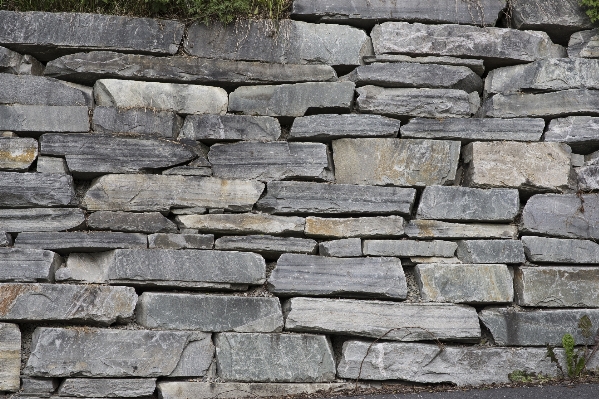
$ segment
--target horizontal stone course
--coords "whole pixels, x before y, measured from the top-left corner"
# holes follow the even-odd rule
[[[150,234],[147,238],[149,249],[212,249],[214,242],[214,235],[210,234],[182,234],[160,233]]]
[[[25,283],[42,282],[53,282],[55,270],[63,263],[63,259],[55,253],[50,251],[38,249],[12,248],[0,248],[0,281],[5,282]]]
[[[267,259],[277,259],[285,253],[316,254],[318,244],[315,240],[303,238],[291,237],[281,237],[265,235],[249,235],[247,236],[227,236],[218,238],[215,243],[215,249],[258,253]]]
[[[85,222],[85,218],[83,210],[79,208],[27,208],[25,209],[0,209],[0,230],[15,233],[27,231],[32,232],[40,232],[63,231],[79,227]]]
[[[323,256],[338,257],[360,257],[363,255],[362,250],[362,240],[359,238],[347,238],[345,239],[335,240],[322,242],[318,244],[318,251],[319,255]]]
[[[300,217],[290,216],[278,216],[266,214],[252,213],[247,213],[243,214],[218,214],[196,215],[181,215],[176,217],[177,222],[184,228],[188,228],[197,229],[201,232],[206,232],[224,234],[290,234],[297,235],[303,233],[305,225],[305,219]]]
[[[183,124],[183,119],[175,113],[171,111],[162,111],[144,108],[123,108],[95,106],[92,120],[92,128],[95,133],[128,133],[155,136],[169,138],[176,138]]]
[[[81,378],[68,378],[62,382],[58,390],[58,396],[86,398],[98,398],[114,397],[118,398],[143,397],[152,395],[156,388],[156,378],[103,379]]]
[[[274,118],[261,116],[231,115],[190,115],[185,118],[185,122],[180,134],[179,139],[185,139],[198,140],[207,143],[247,140],[248,141],[275,141],[281,136],[281,128],[279,122]]]
[[[433,220],[423,220],[415,219],[406,224],[405,231],[407,236],[411,238],[434,239],[440,238],[447,239],[463,239],[467,238],[486,239],[492,238],[507,239],[515,239],[518,235],[518,227],[514,225],[504,224],[490,224],[486,223],[472,224],[453,223]]]
[[[0,130],[6,130],[18,132],[85,132],[89,130],[90,126],[88,114],[89,110],[87,106],[58,106],[28,105],[12,104],[10,105],[0,105]]]
[[[403,240],[364,240],[363,245],[364,255],[377,256],[415,257],[453,257],[457,247],[456,243],[445,241],[425,241]]]
[[[304,232],[306,236],[314,237],[335,238],[368,237],[391,237],[404,235],[404,226],[405,222],[403,218],[399,216],[367,217],[359,218],[322,218],[310,216],[306,218],[306,224]]]
[[[21,333],[17,324],[0,323],[0,358],[3,360],[0,363],[0,391],[15,392],[19,390],[20,386],[21,350]]]
[[[212,334],[203,332],[192,332],[191,338],[195,339],[186,346],[176,367],[169,375],[169,377],[190,377],[195,378],[208,376],[208,374],[213,375],[213,371],[215,347],[212,341]]]
[[[599,243],[588,240],[561,239],[555,238],[528,236],[524,236],[521,238],[528,260],[534,263],[552,263],[557,264],[561,263],[568,264],[599,264]]]
[[[327,141],[342,138],[377,137],[397,137],[400,126],[400,121],[395,119],[388,118],[378,115],[352,114],[337,115],[333,114],[322,114],[303,117],[295,118],[289,134],[288,141]]]
[[[43,232],[39,233],[31,232],[25,232],[19,234],[15,242],[15,247],[20,248],[36,248],[50,250],[63,254],[71,252],[98,252],[116,249],[147,248],[148,244],[147,236],[143,234],[114,232]]]
[[[105,230],[135,233],[135,232],[148,233],[175,233],[178,231],[176,225],[171,221],[158,212],[149,212],[137,213],[117,211],[98,211],[90,214],[87,219],[87,226],[93,230]]]
[[[367,56],[363,57],[364,64],[380,63],[391,62],[389,63],[400,62],[405,63],[407,62],[425,64],[452,65],[453,66],[465,66],[469,68],[478,75],[482,76],[485,71],[484,61],[480,59],[463,58],[444,56],[419,56],[413,57],[408,55],[396,54],[379,54],[381,55]]]
[[[513,264],[524,263],[526,259],[524,252],[523,242],[518,240],[463,240],[457,242],[457,256],[463,263],[488,264],[493,264],[502,263]]]
[[[38,143],[35,139],[29,138],[14,138],[0,138],[0,171],[16,171],[23,172],[28,170],[31,165],[36,159],[38,155]]]
[[[544,140],[550,142],[560,142],[568,144],[574,152],[581,154],[587,154],[595,150],[599,149],[599,118],[586,116],[572,116],[572,117],[553,119],[549,124],[548,130],[545,134]]]
[[[34,207],[38,206],[45,207],[77,205],[77,200],[75,196],[73,179],[71,176],[60,174],[14,173],[16,172],[0,172],[0,206],[6,208],[15,208]]]
[[[0,73],[0,85],[4,88],[0,94],[0,104],[15,104],[30,105],[53,106],[87,106],[91,108],[93,104],[92,88],[67,83],[51,78],[39,76],[17,75]]]

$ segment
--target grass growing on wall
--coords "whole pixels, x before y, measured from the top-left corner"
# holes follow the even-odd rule
[[[286,12],[291,0],[0,0],[0,9],[15,11],[81,12],[85,12],[146,17],[170,18],[186,20],[220,21],[224,23],[229,23],[238,18],[270,18],[277,19],[282,17]]]

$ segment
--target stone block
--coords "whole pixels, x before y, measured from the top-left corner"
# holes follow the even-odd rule
[[[586,116],[575,116],[565,118],[555,119],[550,122],[547,132],[545,134],[544,140],[550,142],[560,142],[568,144],[574,152],[581,154],[588,154],[593,151],[599,149],[599,118]]]
[[[153,395],[156,388],[156,379],[152,378],[104,379],[80,378],[67,378],[62,382],[58,391],[58,396],[84,398],[130,398],[147,397]]]
[[[87,223],[88,227],[93,230],[105,230],[136,233],[134,232],[149,233],[177,233],[177,226],[171,221],[158,212],[153,212],[137,213],[117,211],[97,211],[88,216]]]
[[[64,82],[51,78],[36,76],[6,74],[0,73],[0,85],[4,88],[0,96],[0,104],[14,104],[31,105],[54,106],[87,106],[91,108],[93,105],[93,98],[91,88],[86,87]]]
[[[38,155],[38,144],[36,140],[32,138],[0,138],[0,171],[18,171],[23,172],[28,170],[31,165],[36,159]]]
[[[85,218],[83,210],[79,208],[28,208],[26,209],[0,209],[0,230],[16,233],[29,231],[36,232],[62,231],[72,229],[79,227],[85,222]]]
[[[46,207],[76,205],[78,200],[75,197],[74,186],[72,177],[67,175],[53,174],[22,173],[10,172],[0,172],[0,180],[2,183],[0,186],[0,207],[11,208],[33,207],[37,206]],[[1,227],[0,228],[6,231],[12,231]]]
[[[202,142],[209,143],[235,141],[257,141],[262,142],[275,141],[281,136],[281,126],[276,118],[260,116],[234,115],[190,115],[185,118],[185,122],[180,134],[179,139],[185,139],[198,140]]]
[[[526,256],[530,262],[537,263],[570,264],[599,264],[599,244],[593,241],[587,240],[564,239],[530,236],[524,236],[521,238],[526,254]]]
[[[453,242],[436,240],[428,241],[400,240],[364,240],[363,247],[364,255],[371,256],[379,256],[410,257],[445,257],[450,258],[455,255],[457,244]]]
[[[587,30],[574,33],[570,38],[568,45],[568,57],[573,58],[579,57],[584,58],[599,58],[599,30],[594,29],[592,30]]]
[[[152,109],[140,108],[124,109],[112,107],[106,107],[96,106],[94,110],[92,121],[92,129],[97,133],[130,133],[144,135],[150,135],[168,138],[173,138],[177,137],[183,123],[183,119],[175,113],[170,111],[160,111]]]
[[[27,283],[40,282],[53,282],[55,270],[63,263],[63,259],[55,253],[50,251],[38,249],[8,248],[0,248],[0,281],[5,282]]]
[[[306,218],[305,235],[314,237],[325,238],[375,237],[395,237],[404,235],[404,226],[405,222],[403,218],[399,216],[365,217],[361,218],[323,218],[310,216]]]
[[[21,333],[17,324],[0,323],[0,359],[3,359],[0,363],[0,391],[15,392],[19,390],[20,386],[21,347]]]
[[[502,263],[513,264],[524,263],[526,259],[525,257],[523,243],[518,240],[462,240],[457,243],[457,256],[463,263],[472,264],[495,264]]]
[[[118,249],[147,248],[147,237],[143,234],[114,232],[25,232],[19,234],[15,242],[15,247],[22,248],[35,248],[49,250],[62,254],[66,254],[72,252],[99,252],[114,249]]]
[[[484,61],[480,59],[467,59],[455,57],[441,56],[420,56],[414,57],[406,55],[396,54],[380,54],[382,55],[367,56],[363,57],[364,63],[366,64],[391,62],[389,63],[400,62],[405,63],[407,62],[425,64],[450,65],[453,66],[465,66],[469,68],[478,75],[482,76],[485,71]]]
[[[258,253],[267,259],[278,259],[281,255],[286,253],[315,254],[317,249],[318,244],[315,240],[303,238],[289,237],[281,237],[265,235],[250,235],[246,236],[227,236],[218,238],[215,243],[215,249]]]
[[[245,213],[247,214],[232,214],[180,215],[175,218],[182,228],[188,228],[197,229],[201,232],[207,232],[219,234],[288,234],[297,235],[303,233],[305,224],[305,219],[300,217],[290,216],[276,216],[264,214]]]
[[[156,233],[148,236],[148,248],[153,249],[212,249],[214,242],[214,234],[182,234],[160,233]]]
[[[215,348],[212,339],[212,334],[200,332],[196,332],[193,337],[199,340],[190,342],[184,350],[175,370],[168,377],[204,377],[210,372],[212,376],[213,363]]]
[[[295,118],[289,134],[288,141],[328,141],[341,138],[382,137],[397,137],[399,132],[400,122],[399,120],[388,118],[378,115],[350,114],[339,115],[327,114],[322,114],[303,117]]]
[[[594,191],[599,190],[599,165],[594,165],[590,166],[575,168],[576,177],[578,184],[578,189],[584,192]]]
[[[342,239],[322,242],[318,244],[318,253],[320,256],[339,257],[360,257],[363,255],[362,250],[362,240],[359,238],[349,238],[345,239]]]
[[[21,388],[19,392],[21,398],[23,396],[45,397],[49,397],[56,391],[59,386],[59,383],[57,379],[52,379],[29,377],[21,377]]]
[[[64,158],[53,157],[45,156],[38,156],[37,160],[36,169],[36,173],[57,174],[69,174],[68,166]]]
[[[10,105],[0,105],[0,130],[8,130],[16,132],[88,132],[90,123],[88,114],[89,110],[87,106],[59,106],[27,105],[14,104]]]
[[[411,238],[432,239],[440,238],[449,239],[482,238],[515,239],[518,235],[518,228],[514,225],[490,224],[486,223],[474,224],[451,223],[433,220],[420,220],[416,219],[411,221],[406,225],[405,230],[406,235]]]

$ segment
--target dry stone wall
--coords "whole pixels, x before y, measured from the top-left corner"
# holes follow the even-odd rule
[[[556,375],[542,346],[559,343],[563,333],[576,333],[577,322],[585,314],[599,328],[599,33],[573,0],[512,0],[509,10],[504,0],[456,1],[294,0],[290,20],[240,22],[229,27],[102,15],[0,12],[0,370],[0,391],[15,397],[90,398],[189,398],[278,396],[348,389],[356,378],[366,384],[397,380],[464,385],[506,382],[511,371]]]

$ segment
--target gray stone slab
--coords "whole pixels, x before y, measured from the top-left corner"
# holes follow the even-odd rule
[[[147,250],[133,249],[131,250],[116,250],[95,254],[76,253],[70,255],[65,267],[56,271],[56,280],[64,282],[99,283],[122,284],[140,286],[188,287],[197,289],[206,288],[237,289],[236,285],[259,285],[264,283],[266,270],[264,259],[257,254],[228,251],[194,250]]]
[[[186,228],[198,229],[201,232],[208,232],[218,234],[289,234],[296,235],[304,233],[305,219],[300,217],[275,216],[267,214],[261,214],[247,213],[245,214],[218,214],[196,215],[180,215],[175,218],[181,227]]]
[[[484,61],[479,59],[469,59],[444,56],[428,56],[412,57],[407,55],[393,54],[384,54],[380,55],[368,56],[363,57],[364,64],[380,63],[391,62],[389,63],[400,62],[404,63],[407,62],[425,64],[449,65],[456,66],[465,66],[469,68],[478,75],[482,76],[485,71]]]
[[[335,240],[322,242],[318,244],[318,253],[320,256],[339,257],[360,257],[363,255],[362,250],[362,240],[359,238],[349,238],[345,239]]]
[[[209,143],[233,141],[275,141],[281,136],[281,128],[277,119],[271,117],[238,115],[190,115],[185,118],[185,122],[180,134],[179,139],[185,139],[198,140],[202,142]]]
[[[27,231],[38,232],[59,231],[63,231],[79,227],[85,222],[85,218],[83,210],[79,208],[28,208],[26,209],[0,209],[0,230],[16,233]]]
[[[175,167],[162,171],[162,175],[172,175],[193,176],[212,176],[212,169],[209,167],[203,167],[184,165],[186,166],[181,166]]]
[[[404,54],[414,56],[446,56],[483,59],[488,68],[529,62],[544,58],[558,58],[566,56],[566,51],[562,46],[554,44],[546,33],[534,31],[523,31],[490,27],[483,28],[474,26],[442,24],[434,25],[426,25],[418,23],[394,22],[388,22],[375,26],[371,33],[374,49],[376,55],[389,54]]]
[[[18,74],[19,72],[23,57],[22,55],[7,48],[0,46],[0,73],[5,73]]]
[[[264,189],[264,184],[256,181],[238,180],[226,180],[209,177],[183,176],[177,175],[136,175],[117,174],[106,175],[94,180],[83,201],[88,210],[141,211],[168,211],[172,208],[201,207],[223,209],[234,211],[247,211],[252,209]]]
[[[223,86],[246,84],[270,84],[315,81],[335,81],[337,76],[333,68],[327,65],[303,65],[241,61],[178,56],[172,57],[157,57],[145,55],[98,51],[94,52],[72,54],[51,61],[47,64],[45,75],[65,80],[87,84],[92,84],[99,79],[126,79],[175,83],[208,84]]]
[[[62,382],[58,391],[58,396],[85,398],[134,398],[151,396],[154,392],[156,388],[156,378],[143,378],[111,379],[107,378],[103,379],[81,378],[67,378]]]
[[[525,250],[526,256],[530,262],[537,263],[570,264],[599,264],[599,244],[593,241],[587,240],[564,239],[530,236],[523,236],[521,239]]]
[[[31,165],[36,159],[38,155],[38,142],[32,138],[6,138],[2,137],[0,140],[0,171],[27,171]]]
[[[400,240],[364,240],[363,247],[364,255],[377,256],[414,257],[445,257],[450,258],[455,255],[457,244],[453,242],[436,240],[428,241]]]
[[[335,380],[335,364],[331,342],[324,336],[297,334],[256,334],[220,333],[215,335],[216,355],[219,377],[226,381],[267,382],[323,382]]]
[[[136,314],[137,323],[147,328],[159,329],[194,330],[209,332],[233,331],[240,332],[277,332],[282,331],[283,325],[281,306],[277,298],[262,298],[196,294],[160,293],[145,292],[141,295]]]
[[[0,172],[0,206],[6,208],[17,208],[41,206],[46,207],[76,205],[78,200],[75,197],[74,185],[72,177],[67,175],[53,174],[21,173],[11,172]]]
[[[461,118],[429,119],[423,118],[412,118],[409,123],[401,127],[401,138],[460,140],[463,144],[475,141],[500,141],[504,140],[529,142],[540,141],[545,127],[545,121],[539,118],[496,119],[488,118],[473,118],[469,119]]]
[[[349,112],[353,104],[355,86],[353,82],[312,82],[308,83],[287,84],[283,85],[245,86],[238,88],[229,95],[229,111],[249,115],[259,115],[289,117],[300,117],[310,110]]]
[[[288,141],[328,141],[341,138],[378,137],[397,137],[400,125],[400,121],[395,119],[388,118],[378,115],[348,114],[342,115],[322,114],[317,115],[295,118],[289,134]]]
[[[284,304],[285,322],[285,330],[336,334],[378,338],[384,335],[384,339],[402,341],[428,341],[432,340],[451,341],[477,341],[481,333],[476,309],[464,305],[421,303],[397,303],[385,301],[365,301],[341,299],[293,298]]]
[[[19,392],[20,396],[50,397],[54,392],[58,389],[59,383],[57,379],[36,378],[28,377],[23,377],[21,380],[21,388]]]
[[[189,343],[183,352],[175,370],[168,377],[191,377],[195,378],[207,376],[208,372],[212,373],[215,347],[212,341],[212,333],[195,332],[194,336],[197,340]]]
[[[386,88],[368,85],[355,89],[359,96],[356,102],[357,109],[362,113],[383,115],[404,118],[413,117],[446,118],[450,117],[467,118],[476,113],[480,105],[480,99],[477,93],[469,94],[462,90],[449,89],[405,88]]]
[[[135,232],[148,233],[177,233],[177,226],[171,221],[158,212],[137,213],[117,211],[97,211],[88,216],[87,221],[88,227],[93,230],[106,230],[135,233]]]
[[[578,189],[584,192],[594,191],[599,190],[599,165],[594,165],[590,166],[575,168],[576,177],[578,184]]]
[[[592,29],[574,33],[570,38],[568,45],[568,56],[572,58],[578,57],[585,58],[599,58],[599,29]]]
[[[407,284],[400,260],[396,258],[341,258],[305,255],[285,254],[279,258],[276,266],[268,280],[268,290],[278,296],[322,296],[379,298],[400,300],[407,298]]]
[[[512,273],[505,264],[420,264],[415,267],[415,274],[423,301],[434,302],[469,303],[473,304],[490,303],[507,303],[513,301],[514,295]]]
[[[266,195],[257,202],[257,208],[262,211],[277,214],[304,214],[308,213],[321,214],[390,214],[409,215],[414,202],[416,190],[411,188],[364,186],[341,184],[331,184],[304,182],[272,182],[268,184]]]
[[[226,59],[240,61],[258,61],[270,63],[297,64],[322,64],[347,67],[360,65],[362,56],[372,54],[372,47],[370,39],[364,31],[348,26],[317,24],[311,24],[304,22],[284,19],[279,21],[265,20],[249,20],[227,25],[217,24],[207,25],[201,22],[194,23],[188,29],[184,45],[185,51],[192,55],[205,58]]]
[[[564,195],[550,194],[534,195],[527,202],[522,213],[522,232],[568,238],[599,239],[599,194],[583,194],[579,196],[572,194]]]
[[[0,130],[7,130],[17,132],[85,132],[89,130],[90,123],[88,114],[89,110],[87,106],[58,106],[26,105],[14,104],[12,105],[0,105]]]
[[[0,247],[8,247],[13,245],[13,238],[11,234],[6,232],[0,232]]]
[[[117,321],[128,319],[133,316],[137,301],[137,296],[134,289],[130,287],[112,287],[89,285],[48,284],[36,284],[8,283],[0,285],[0,320],[21,322],[44,321],[57,321],[86,323],[104,325],[109,325]]]
[[[516,225],[483,223],[477,224],[466,224],[445,222],[433,220],[412,220],[406,225],[405,230],[406,235],[411,238],[432,239],[438,238],[449,239],[480,238],[494,238],[513,239],[518,237],[518,229]]]
[[[169,138],[176,138],[183,124],[183,119],[173,112],[167,111],[158,111],[151,109],[138,108],[128,109],[121,109],[113,107],[101,107],[99,106],[94,108],[94,112],[92,120],[92,129],[97,133],[131,133],[145,135],[152,135]]]
[[[479,315],[481,321],[491,333],[496,344],[503,346],[542,346],[547,344],[557,346],[562,346],[562,337],[566,334],[573,334],[576,344],[589,343],[589,339],[585,339],[577,327],[581,318],[585,316],[589,317],[593,325],[599,324],[599,310],[593,309],[586,309],[580,310],[570,309],[530,310],[526,311],[509,308],[490,307],[482,310]]]
[[[38,156],[37,160],[36,169],[37,173],[62,174],[69,174],[68,166],[64,158],[42,156]]]
[[[283,254],[288,253],[311,254],[315,254],[317,249],[318,244],[315,240],[303,238],[289,237],[280,237],[265,235],[249,235],[247,236],[227,236],[218,238],[215,243],[215,249],[258,253],[267,259],[277,259]]]
[[[417,214],[418,219],[433,219],[453,221],[512,222],[520,210],[520,203],[518,190],[512,189],[481,189],[462,187],[438,186],[430,186],[425,188],[421,196]]]
[[[20,386],[21,345],[21,334],[18,325],[6,323],[0,323],[0,358],[2,358],[2,362],[0,362],[0,391],[4,391],[15,392],[19,390]]]
[[[530,267],[524,266],[516,269],[514,278],[515,300],[517,305],[528,307],[577,308],[599,308],[599,292],[596,288],[599,281],[599,270],[595,268],[560,266]]]
[[[13,104],[32,105],[55,106],[84,106],[93,107],[92,89],[88,87],[80,86],[50,78],[39,76],[17,75],[0,73],[0,85],[4,88],[0,94],[0,104]]]
[[[323,238],[378,237],[395,237],[404,235],[404,226],[405,222],[403,218],[399,216],[386,216],[374,217],[352,218],[323,218],[310,216],[306,218],[306,224],[304,232],[306,236]]]
[[[50,250],[62,254],[73,252],[99,252],[114,249],[118,249],[147,248],[148,244],[147,236],[143,234],[114,232],[43,232],[39,233],[31,232],[25,232],[19,234],[15,242],[15,247],[22,248],[34,248]]]
[[[214,242],[214,234],[181,234],[159,233],[148,235],[148,248],[153,249],[212,249]]]
[[[0,44],[17,51],[33,55],[42,61],[48,61],[65,54],[93,50],[108,50],[163,55],[177,53],[183,34],[185,24],[175,21],[96,14],[73,13],[19,12],[1,11],[0,16]],[[89,26],[94,26],[94,35],[90,34]]]
[[[462,240],[457,242],[457,256],[462,263],[473,264],[496,264],[500,263],[513,264],[524,263],[526,259],[522,242],[518,240]]]
[[[38,249],[8,248],[0,248],[0,281],[5,282],[30,283],[37,282],[53,282],[55,270],[63,263],[63,259],[55,253],[50,251]]]
[[[555,119],[550,122],[546,133],[543,140],[551,142],[560,142],[568,144],[574,152],[582,154],[587,154],[595,150],[599,149],[599,118],[586,116],[575,116],[565,118]]]
[[[253,142],[241,142],[230,144],[216,144],[210,147],[208,158],[212,166],[213,175],[220,178],[231,179],[256,179],[262,181],[297,179],[305,179],[330,181],[334,179],[333,167],[330,153],[327,146],[321,143],[298,143],[276,142],[265,143]]]

